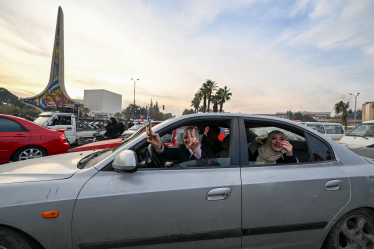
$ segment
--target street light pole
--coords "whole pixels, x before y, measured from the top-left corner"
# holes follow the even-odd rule
[[[135,80],[133,79],[131,77],[131,80],[133,80],[134,84],[134,102],[133,111],[134,109],[133,114],[133,121],[136,121],[134,120],[135,118],[135,90],[136,82],[140,79]]]
[[[357,95],[354,95],[350,93],[349,94],[355,97],[355,104],[354,119],[354,126],[357,126],[355,125],[356,121],[356,110],[357,96],[361,93],[357,93]]]

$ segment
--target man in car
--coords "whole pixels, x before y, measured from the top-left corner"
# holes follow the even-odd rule
[[[69,120],[66,120],[66,117],[61,117],[60,125],[70,125],[71,124]]]
[[[224,150],[223,145],[222,147],[222,143],[218,138],[218,137],[220,134],[220,129],[218,126],[212,125],[213,126],[209,126],[209,131],[208,129],[207,137],[212,147],[213,153],[216,154],[221,151]]]

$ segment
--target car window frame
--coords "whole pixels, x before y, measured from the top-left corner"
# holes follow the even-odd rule
[[[211,169],[234,168],[240,167],[240,162],[239,157],[240,153],[240,149],[238,141],[239,141],[239,136],[238,117],[234,116],[218,116],[208,115],[210,116],[202,117],[200,116],[187,119],[180,120],[174,123],[167,127],[163,128],[156,133],[161,134],[170,131],[170,126],[174,126],[173,131],[177,127],[185,126],[186,124],[194,122],[206,121],[217,120],[225,120],[229,121],[231,125],[230,130],[230,166],[206,166],[202,167],[180,168],[138,168],[137,171],[161,170],[180,170]],[[146,139],[142,140],[135,145],[130,148],[134,152],[145,146],[148,143]],[[232,134],[233,133],[236,135],[232,136]]]
[[[282,122],[282,120],[273,120],[264,118],[252,117],[239,117],[238,123],[239,125],[239,139],[241,151],[240,156],[240,163],[241,167],[263,167],[293,165],[317,164],[324,163],[333,162],[337,161],[336,157],[335,152],[329,143],[323,139],[299,126],[286,122]],[[275,126],[275,127],[280,126],[291,127],[302,132],[308,147],[309,152],[311,160],[313,158],[310,141],[307,137],[312,136],[323,143],[327,146],[331,153],[331,160],[321,161],[316,161],[297,163],[273,164],[248,164],[248,156],[247,139],[245,129],[245,121],[250,121],[254,123],[257,122],[266,122],[267,124]],[[317,130],[316,132],[320,134]],[[280,127],[284,129],[286,128]]]
[[[16,120],[14,119],[3,116],[0,116],[0,118],[3,118],[14,122],[18,124],[23,130],[24,131],[9,131],[12,132],[31,132],[27,129],[26,128],[26,127]]]

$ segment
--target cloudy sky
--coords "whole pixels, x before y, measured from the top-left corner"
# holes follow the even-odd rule
[[[206,79],[214,80],[221,87],[228,86],[233,94],[232,100],[224,105],[224,110],[230,112],[255,113],[274,113],[278,111],[333,111],[334,104],[340,100],[349,101],[354,109],[354,98],[348,94],[360,92],[357,105],[359,110],[363,102],[374,101],[374,0],[337,1],[323,0],[311,1],[307,0],[293,1],[240,0],[232,1],[208,0],[202,1],[152,0],[67,1],[13,0],[0,2],[0,86],[6,88],[21,97],[31,97],[41,92],[48,84],[58,6],[62,7],[64,15],[65,55],[65,86],[71,98],[83,98],[84,89],[106,89],[123,95],[123,108],[133,101],[133,83],[130,78],[139,78],[136,88],[136,103],[142,105],[149,103],[151,98],[166,106],[166,111],[180,116],[184,108],[189,108],[194,94]]]

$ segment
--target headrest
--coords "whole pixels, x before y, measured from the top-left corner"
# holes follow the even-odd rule
[[[230,146],[230,135],[228,135],[223,139],[222,143],[222,147],[223,145],[224,150],[229,150]]]

